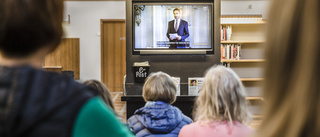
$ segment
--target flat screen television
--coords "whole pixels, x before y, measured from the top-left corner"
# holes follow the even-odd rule
[[[178,3],[132,3],[133,22],[132,27],[132,37],[133,53],[140,54],[202,54],[213,53],[214,46],[213,38],[214,40],[213,31],[214,26],[213,15],[213,3],[186,3],[180,2]]]

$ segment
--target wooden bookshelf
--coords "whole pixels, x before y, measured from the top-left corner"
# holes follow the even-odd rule
[[[262,100],[263,102],[264,98],[262,97],[246,97],[246,100]]]
[[[222,22],[219,24],[224,25],[263,25],[267,23],[264,21],[248,22],[250,21],[246,22],[242,22],[238,21],[240,22]]]
[[[263,78],[240,78],[241,81],[246,82],[250,82],[263,81]]]
[[[264,41],[221,41],[221,44],[239,44],[237,43],[242,44],[262,44],[266,42]]]
[[[221,45],[225,46],[224,54],[228,54],[227,51],[227,45],[236,45],[241,44],[240,49],[237,48],[236,50],[241,55],[239,60],[221,59],[221,63],[234,70],[237,74],[241,76],[240,80],[247,83],[243,86],[254,87],[249,91],[253,93],[247,96],[246,100],[250,102],[250,106],[254,106],[254,108],[259,108],[250,110],[253,115],[253,119],[249,125],[251,127],[257,130],[259,130],[263,117],[264,116],[260,114],[260,103],[264,103],[264,98],[259,94],[254,92],[260,92],[261,86],[258,82],[264,81],[264,79],[260,76],[262,64],[266,61],[261,54],[263,53],[264,44],[266,43],[265,38],[265,29],[267,22],[263,20],[261,15],[221,15],[220,24],[221,23],[220,34],[223,34],[221,38],[229,41],[220,41]],[[228,53],[231,54],[231,46]],[[223,32],[221,29],[223,27]]]
[[[222,58],[221,62],[226,63],[254,63],[265,62],[265,59],[247,59],[233,60],[223,60]]]
[[[62,66],[42,66],[43,69],[62,69]]]
[[[259,128],[262,122],[262,120],[258,119],[260,120],[254,120],[256,119],[252,120],[250,124],[247,126],[249,126],[254,129],[257,130],[259,130]]]
[[[252,115],[253,119],[262,119],[264,117],[261,115],[253,115],[253,117]]]

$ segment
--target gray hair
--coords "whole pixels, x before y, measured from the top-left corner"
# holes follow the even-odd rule
[[[149,75],[143,87],[143,97],[145,101],[162,101],[170,104],[174,103],[176,99],[176,95],[177,89],[175,83],[171,77],[171,76],[165,73],[160,71],[161,72],[152,73]]]

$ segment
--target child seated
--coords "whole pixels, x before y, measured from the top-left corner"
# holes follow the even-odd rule
[[[240,79],[237,75],[232,69],[221,66],[214,66],[208,70],[205,76],[204,81],[199,96],[196,100],[193,114],[196,122],[189,125],[183,127],[180,132],[179,137],[206,137],[210,136],[225,137],[245,137],[249,135],[253,132],[253,129],[243,124],[250,120],[250,115],[246,104],[245,93],[244,88]]]
[[[111,95],[107,87],[101,82],[97,80],[86,80],[83,84],[87,85],[92,88],[96,89],[99,93],[100,96],[109,107],[115,111],[114,105],[112,101]]]
[[[151,135],[154,137],[164,136],[169,137],[177,137],[181,128],[185,125],[190,123],[193,121],[189,117],[185,116],[178,108],[170,105],[175,102],[177,89],[175,84],[171,77],[168,74],[161,72],[150,74],[143,87],[143,97],[146,102],[145,106],[137,110],[136,111],[133,116],[128,119],[128,123],[131,128],[136,135],[138,137],[150,136]]]

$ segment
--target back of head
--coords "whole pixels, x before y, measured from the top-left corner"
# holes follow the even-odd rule
[[[176,86],[172,78],[167,74],[163,72],[158,72],[150,74],[145,83],[143,87],[143,96],[145,101],[162,101],[171,104],[175,102],[176,98],[177,87]]]
[[[63,4],[63,0],[0,0],[0,51],[5,57],[10,58],[20,58],[28,56],[34,53],[38,50],[45,46],[50,46],[51,50],[55,49],[59,43],[63,32],[62,27]]]
[[[88,85],[90,87],[95,89],[99,92],[100,96],[104,101],[107,105],[115,111],[114,104],[113,104],[111,95],[107,87],[101,82],[97,80],[88,80],[86,81],[82,84]]]
[[[271,6],[268,19],[268,28],[266,51],[266,64],[264,76],[265,77],[264,92],[264,97],[266,102],[264,112],[264,121],[261,126],[259,137],[265,137],[269,136],[278,137],[307,137],[320,136],[320,112],[319,108],[320,104],[319,95],[320,88],[319,83],[320,57],[319,55],[320,51],[319,40],[320,32],[320,0],[274,0]]]
[[[195,121],[205,120],[214,121],[238,121],[242,123],[249,122],[250,118],[250,114],[247,108],[244,88],[240,79],[237,75],[232,69],[221,66],[212,66],[206,73],[202,87],[200,91],[200,94],[195,103],[195,108],[193,113]]]

